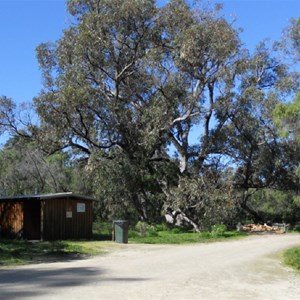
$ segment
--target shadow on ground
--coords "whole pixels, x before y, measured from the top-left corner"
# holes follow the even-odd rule
[[[107,277],[103,278],[103,275],[108,272],[99,268],[93,268],[79,267],[50,269],[42,268],[38,268],[21,268],[0,270],[0,300],[30,298],[49,295],[53,295],[53,291],[58,293],[60,288],[66,288],[74,286],[95,285],[100,285],[108,281],[119,282],[133,282],[147,280],[142,278],[121,278]]]

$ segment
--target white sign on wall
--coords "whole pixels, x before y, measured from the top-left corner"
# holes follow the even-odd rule
[[[77,211],[78,213],[82,213],[86,212],[86,207],[85,203],[77,203]]]
[[[72,211],[66,211],[66,218],[72,218]]]

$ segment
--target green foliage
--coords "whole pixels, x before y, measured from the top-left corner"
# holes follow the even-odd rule
[[[12,196],[20,194],[47,193],[48,192],[60,192],[70,190],[70,166],[68,166],[69,158],[68,153],[59,152],[50,156],[41,151],[36,143],[21,138],[17,136],[8,140],[4,147],[0,151],[0,187],[1,193],[8,196]]]
[[[295,174],[296,172],[297,177],[300,178],[300,163],[297,168]]]
[[[294,232],[299,232],[300,234],[300,225],[295,225],[291,227],[293,228],[289,229]]]
[[[169,225],[165,223],[160,223],[162,224],[155,224],[154,227],[155,225],[155,230],[158,231],[166,231],[170,229],[170,225]]]
[[[211,127],[210,117],[203,116],[203,111],[208,111],[207,116],[214,114],[213,102],[219,102],[217,98],[205,101],[207,90],[233,85],[224,78],[232,78],[231,69],[238,55],[240,44],[237,32],[231,25],[213,11],[206,10],[200,7],[192,8],[184,1],[172,1],[162,8],[155,5],[155,1],[82,1],[70,0],[68,4],[68,11],[77,19],[77,24],[65,31],[63,36],[54,44],[41,44],[37,49],[38,58],[45,82],[43,93],[35,99],[34,104],[41,121],[39,136],[47,144],[68,147],[82,151],[89,159],[89,167],[94,176],[94,194],[104,202],[97,210],[107,218],[125,218],[134,221],[141,219],[148,222],[158,221],[171,200],[168,191],[178,184],[178,175],[189,172],[189,160],[206,159],[212,151],[207,142],[201,139],[201,145],[189,145],[188,140],[192,128],[204,123],[207,128]],[[177,161],[167,151],[171,144],[180,157]],[[178,206],[189,209],[189,204],[182,203]],[[214,137],[214,133],[206,132],[206,137],[210,136]],[[224,108],[228,108],[224,98]]]
[[[166,228],[165,225],[161,225],[151,226],[145,225],[150,227],[149,234],[140,235],[136,230],[131,230],[129,233],[129,242],[139,243],[154,244],[180,244],[191,243],[208,242],[212,242],[225,239],[233,239],[241,237],[246,236],[246,234],[242,232],[234,231],[226,231],[226,225],[217,225],[213,227],[212,231],[205,231],[198,233],[182,228],[177,227],[173,228]],[[139,229],[141,224],[138,225]]]
[[[157,229],[153,226],[144,222],[139,221],[135,226],[135,229],[140,233],[138,234],[142,237],[149,236],[157,236]]]
[[[222,224],[215,224],[217,225],[213,225],[211,229],[211,235],[214,237],[219,237],[224,236],[224,235],[226,231],[227,230],[226,225]]]
[[[25,122],[18,122],[16,107],[12,100],[5,97],[0,98],[0,134],[5,126],[35,143],[4,148],[0,155],[0,188],[8,194],[27,193],[37,188],[39,192],[71,190],[80,193],[93,195],[100,200],[95,206],[96,219],[106,220],[122,218],[135,223],[139,220],[150,224],[160,222],[164,214],[180,216],[184,224],[197,230],[216,224],[234,224],[243,210],[256,220],[259,216],[256,210],[263,213],[263,217],[294,219],[298,217],[297,203],[279,195],[253,198],[249,196],[253,190],[278,189],[299,190],[299,182],[295,174],[300,160],[299,147],[280,138],[273,119],[274,106],[278,104],[274,113],[276,123],[297,127],[300,96],[291,105],[280,104],[297,85],[296,79],[265,43],[260,43],[252,54],[244,50],[237,31],[215,10],[204,8],[198,0],[194,6],[183,0],[172,0],[162,7],[151,1],[113,0],[108,1],[88,0],[68,0],[68,10],[74,21],[58,41],[37,46],[37,56],[44,81],[43,91],[34,100],[34,107],[39,119],[37,125],[31,124],[24,129]],[[294,20],[290,32],[294,50],[299,48],[299,22]],[[140,233],[147,234],[159,232],[141,224]],[[282,211],[284,204],[288,204],[287,212]],[[48,157],[40,148],[53,155]],[[275,210],[270,204],[276,202]]]
[[[300,33],[299,35],[300,29],[300,18],[292,18],[288,27],[284,30],[284,34],[281,43],[278,43],[279,49],[283,50],[285,56],[289,58],[294,63],[299,63],[300,55]]]
[[[299,197],[291,193],[282,191],[267,189],[263,189],[253,194],[249,202],[249,203],[260,215],[263,219],[264,222],[280,222],[293,223],[298,221],[300,217],[300,212]]]
[[[172,199],[172,203],[168,204],[172,207],[176,207],[180,209],[200,227],[205,228],[209,228],[211,225],[226,222],[230,223],[235,217],[236,199],[229,179],[227,182],[221,172],[212,174],[209,171],[208,174],[204,174],[196,178],[180,178],[179,186],[174,189],[174,195]],[[189,211],[185,210],[185,207],[189,207]]]
[[[285,251],[283,255],[285,264],[292,267],[298,271],[300,271],[300,247],[295,247],[286,251]]]
[[[274,121],[277,126],[281,129],[281,132],[284,137],[288,137],[291,134],[294,138],[299,139],[300,127],[300,94],[298,93],[294,100],[295,101],[293,101],[289,103],[279,103],[274,110]]]
[[[105,222],[97,220],[94,222],[93,223],[93,239],[97,240],[97,241],[101,240],[102,241],[112,241],[112,236],[113,226],[112,222]]]
[[[128,158],[118,151],[111,152],[116,158],[99,162],[99,158],[90,158],[90,164],[91,170],[90,174],[91,180],[98,185],[94,185],[93,192],[96,197],[101,200],[96,209],[96,214],[106,220],[119,219],[125,219],[131,221],[131,223],[137,223],[138,219],[142,219],[148,222],[157,222],[157,219],[160,218],[163,201],[163,196],[160,188],[157,182],[156,176],[159,176],[159,173],[148,169],[147,165],[141,166],[131,162]]]

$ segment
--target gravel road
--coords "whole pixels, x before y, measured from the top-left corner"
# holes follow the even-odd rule
[[[269,300],[300,299],[300,276],[290,269],[281,264],[278,253],[283,249],[300,244],[300,235],[294,234],[270,235],[252,236],[241,240],[203,244],[181,245],[139,245],[135,244],[119,245],[107,255],[87,259],[67,262],[46,263],[7,269],[0,269],[0,299],[56,299],[84,299],[88,300],[99,299],[107,300],[144,299],[208,299]]]

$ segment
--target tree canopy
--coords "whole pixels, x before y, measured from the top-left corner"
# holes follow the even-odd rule
[[[1,119],[4,127],[9,124],[26,138],[35,141],[41,149],[49,154],[63,151],[71,153],[72,158],[85,164],[84,170],[93,180],[93,193],[103,200],[107,214],[134,214],[138,218],[149,221],[156,221],[164,214],[169,214],[175,222],[178,215],[197,230],[202,226],[218,222],[232,222],[241,208],[258,220],[260,215],[248,204],[254,191],[262,189],[298,189],[298,183],[295,170],[299,161],[297,144],[289,145],[279,134],[273,120],[273,108],[290,94],[295,92],[297,78],[265,43],[259,44],[253,54],[243,47],[237,31],[214,9],[203,8],[199,3],[193,7],[183,0],[171,0],[163,7],[158,7],[154,0],[68,0],[68,10],[74,21],[57,42],[39,44],[37,54],[44,81],[42,92],[34,99],[34,107],[40,122],[21,131],[10,110],[13,104],[3,98]],[[292,26],[293,46],[298,48],[299,22],[295,21]]]

